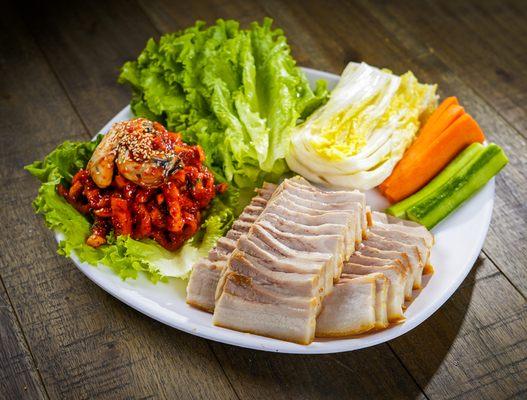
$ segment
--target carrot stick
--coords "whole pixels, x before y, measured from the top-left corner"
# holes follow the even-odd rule
[[[463,107],[457,104],[452,104],[447,108],[443,111],[441,115],[435,119],[435,121],[431,124],[426,123],[423,127],[412,145],[419,146],[421,142],[429,142],[433,140],[446,129],[458,118],[465,113]]]
[[[397,167],[390,177],[392,182],[388,187],[384,186],[381,190],[386,197],[392,202],[396,202],[405,198],[414,193],[427,183],[440,171],[462,150],[471,143],[478,142],[483,142],[484,136],[476,121],[466,113],[455,119],[434,141],[420,145],[418,149],[412,151],[412,158],[406,158],[404,169],[400,169],[394,177]]]
[[[426,122],[425,125],[433,125],[446,109],[452,105],[459,105],[458,100],[454,95],[443,100],[440,105],[436,108],[432,114]]]
[[[458,118],[464,113],[464,109],[458,104],[456,97],[449,97],[437,108],[419,133],[419,134],[398,164],[397,164],[392,173],[378,188],[384,193],[393,183],[399,181],[398,177],[408,169],[412,169],[414,164],[413,159],[426,147],[432,142]]]

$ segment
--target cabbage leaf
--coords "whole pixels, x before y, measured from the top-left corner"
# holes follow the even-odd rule
[[[344,71],[338,84],[333,91],[328,102],[314,113],[302,124],[293,129],[290,151],[286,158],[289,167],[294,171],[315,182],[333,186],[368,190],[378,185],[387,178],[413,140],[421,124],[435,108],[437,103],[436,85],[421,84],[410,71],[401,76],[364,64],[350,63]]]

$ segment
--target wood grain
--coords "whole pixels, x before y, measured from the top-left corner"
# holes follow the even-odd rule
[[[410,376],[386,345],[347,353],[313,356],[265,353],[214,343],[213,346],[234,387],[242,399],[325,399],[329,398],[342,399],[363,399],[367,393],[367,398],[382,399],[404,399],[413,398],[422,399],[426,398]]]
[[[54,1],[54,2],[25,7],[21,4],[19,12],[24,18],[28,27],[67,94],[73,105],[91,134],[96,134],[108,120],[130,102],[130,89],[117,83],[120,68],[125,61],[135,59],[149,38],[156,35],[156,31],[145,16],[133,2],[121,1],[102,1],[80,2]]]
[[[158,0],[138,3],[125,1],[53,2],[4,8],[0,19],[2,55],[0,59],[0,229],[10,234],[0,236],[0,318],[0,398],[141,398],[378,398],[522,398],[527,394],[526,333],[527,259],[527,182],[525,126],[526,44],[525,6],[521,1],[457,2],[329,2],[213,0],[199,2]],[[348,61],[364,61],[402,73],[411,68],[421,80],[439,83],[442,96],[456,94],[492,140],[503,146],[512,161],[497,179],[497,196],[490,231],[482,254],[471,274],[445,306],[417,329],[387,344],[356,352],[326,356],[299,356],[263,353],[213,343],[170,329],[126,307],[88,281],[69,261],[55,255],[56,243],[29,206],[38,185],[21,167],[45,154],[65,139],[87,139],[129,101],[129,89],[116,84],[118,69],[126,60],[135,59],[149,37],[186,27],[198,19],[235,18],[246,24],[270,15],[286,33],[298,64],[339,73]]]
[[[67,138],[88,138],[88,134],[39,50],[13,14],[2,14],[2,30],[10,39],[6,44],[6,56],[2,58],[2,90],[0,118],[3,124],[0,169],[2,173],[0,220],[3,232],[10,232],[0,238],[2,253],[0,273],[40,370],[46,388],[51,398],[129,398],[133,397],[192,398],[237,398],[206,341],[159,324],[123,305],[87,280],[70,261],[56,255],[56,244],[51,233],[44,226],[40,217],[34,215],[30,204],[38,185],[21,167],[34,159],[39,158]]]
[[[44,387],[38,374],[37,370],[17,321],[16,316],[9,301],[8,297],[3,284],[0,284],[0,381],[0,397],[9,397],[21,399],[43,399],[47,398]]]
[[[408,334],[394,340],[390,344],[426,393],[429,398],[492,399],[509,398],[522,398],[527,390],[527,326],[525,322],[527,315],[527,303],[520,293],[511,289],[509,282],[499,272],[489,275],[478,277],[476,281],[474,275],[468,278],[462,288],[430,319]],[[489,267],[490,261],[482,258],[478,269]]]
[[[453,71],[478,94],[492,102],[492,106],[527,139],[527,75],[524,68],[527,63],[527,3],[520,1],[481,1],[473,0],[460,2],[451,0],[442,2],[426,1],[410,1],[378,2],[378,8],[386,17],[391,19],[425,44],[438,57],[448,64]]]

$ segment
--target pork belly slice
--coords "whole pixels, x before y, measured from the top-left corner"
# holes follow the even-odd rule
[[[404,220],[384,213],[378,212],[373,212],[372,215],[374,224],[395,225],[392,228],[400,231],[422,237],[425,241],[428,248],[432,247],[435,241],[433,234],[424,226],[416,222],[412,221]]]
[[[412,300],[413,281],[414,283],[413,272],[407,254],[397,251],[389,251],[377,249],[366,245],[362,245],[354,256],[361,256],[373,258],[377,260],[381,259],[387,261],[388,263],[398,261],[404,268],[406,276],[405,279],[405,300]],[[363,263],[350,259],[350,261],[361,264]]]
[[[430,250],[426,244],[425,240],[420,236],[418,236],[400,231],[396,229],[396,225],[386,225],[376,224],[378,225],[373,225],[370,229],[371,232],[383,237],[383,238],[393,240],[407,244],[416,246],[419,253],[420,260],[425,266],[427,263],[429,258]]]
[[[254,221],[259,216],[265,207],[252,205],[254,201],[251,201],[250,205],[244,210],[237,221],[235,221],[232,227],[227,233],[225,237],[219,239],[216,245],[209,253],[208,257],[210,261],[225,260],[232,252],[236,246],[236,242],[241,234],[248,232]],[[251,207],[251,214],[245,211],[249,207]],[[246,221],[244,217],[249,217],[252,222]]]
[[[427,247],[426,256],[424,263],[424,272],[425,274],[433,272],[433,267],[429,264],[430,251],[435,241],[432,233],[426,229],[426,227],[412,221],[403,220],[383,213],[375,212],[373,216],[375,223],[380,226],[407,234],[411,236],[415,236],[423,239]],[[426,252],[421,249],[421,257]]]
[[[310,236],[283,232],[280,231],[267,221],[256,220],[249,234],[258,226],[264,229],[280,242],[294,250],[310,253],[320,253],[327,254],[333,257],[333,273],[332,277],[334,281],[338,280],[342,271],[342,266],[345,255],[344,240],[342,236],[337,234],[329,235]]]
[[[217,240],[216,246],[209,252],[208,258],[210,261],[225,260],[232,252],[236,247],[236,240],[227,237],[223,237]]]
[[[347,234],[347,226],[344,224],[332,224],[308,225],[302,223],[294,222],[282,216],[267,211],[260,216],[260,221],[269,223],[282,232],[297,234],[308,236],[331,235],[340,235],[345,238]],[[353,239],[352,239],[347,243],[345,243],[345,259],[348,259],[353,252],[355,247]]]
[[[235,250],[232,254],[229,263],[229,270],[245,277],[251,278],[253,283],[265,289],[278,295],[284,296],[303,297],[308,301],[315,297],[320,301],[320,294],[319,290],[320,276],[317,274],[313,274],[289,272],[284,272],[275,267],[282,262],[271,257],[263,258],[258,258],[239,250]]]
[[[299,205],[306,206],[313,201],[320,203],[318,208],[348,210],[353,207],[353,209],[358,208],[358,214],[356,216],[358,225],[356,225],[357,233],[356,238],[367,237],[367,223],[365,211],[365,196],[362,192],[354,191],[330,192],[324,191],[311,185],[299,185],[297,181],[293,178],[285,182],[277,191],[278,194],[281,191],[289,196],[294,196],[294,200],[300,198],[300,202],[293,201]]]
[[[289,189],[290,186],[294,186],[298,189],[310,190],[313,194],[313,200],[323,201],[327,203],[358,202],[360,203],[363,211],[362,218],[362,229],[363,237],[367,238],[367,217],[365,199],[365,194],[357,190],[351,191],[328,190],[330,189],[316,187],[310,183],[304,178],[299,176],[295,176],[287,181],[287,185],[285,187]]]
[[[279,296],[255,285],[251,278],[240,275],[234,272],[229,272],[226,277],[224,286],[216,305],[213,320],[214,325],[236,330],[293,342],[306,345],[311,343],[314,338],[318,301],[315,297],[310,302],[302,298]]]
[[[350,215],[343,218],[343,221],[348,221],[349,231],[345,233],[345,239],[347,251],[346,259],[354,251],[352,250],[362,239],[362,233],[361,218],[362,210],[361,206],[358,202],[340,203],[327,203],[311,200],[307,198],[302,198],[286,191],[281,194],[280,199],[275,200],[271,200],[271,204],[278,204],[301,211],[307,215],[318,215],[322,212],[343,212]]]
[[[225,266],[226,262],[224,261],[212,262],[207,259],[202,259],[193,266],[191,278],[186,289],[187,293],[186,300],[187,304],[211,313],[214,311],[215,301],[215,295],[216,285]]]
[[[317,207],[322,209],[343,210],[352,210],[357,212],[357,231],[366,234],[367,225],[366,224],[367,220],[366,219],[365,195],[359,191],[345,192],[337,195],[322,191],[313,191],[304,186],[300,187],[294,184],[285,185],[284,193],[294,198],[292,199],[300,199],[302,205],[309,205],[311,201],[317,203]]]
[[[404,269],[400,264],[388,265],[362,265],[349,262],[345,262],[343,269],[343,273],[346,273],[360,275],[365,275],[373,273],[383,273],[389,281],[390,283],[388,291],[387,306],[388,320],[391,322],[397,322],[405,319],[403,312],[404,296],[404,289],[405,285],[404,278]]]
[[[325,253],[299,251],[291,248],[279,241],[263,228],[256,225],[251,229],[251,234],[247,236],[247,240],[254,243],[258,247],[274,255],[281,260],[286,260],[291,263],[295,260],[299,260],[300,264],[300,269],[308,273],[318,273],[321,277],[322,295],[328,294],[333,285],[333,276],[335,256]],[[248,252],[251,250],[245,247],[239,247]],[[220,285],[218,285],[218,290],[221,290]],[[298,269],[293,272],[299,272]],[[239,241],[241,246],[243,244]]]
[[[346,237],[347,253],[351,254],[354,250],[356,241],[355,236],[354,229],[350,229],[346,221],[341,212],[329,212],[309,214],[279,205],[270,202],[265,210],[265,213],[262,218],[273,215],[297,224],[315,227],[328,224],[341,226],[350,237]]]
[[[314,282],[317,284],[313,292],[313,296],[322,296],[324,291],[323,282],[325,274],[327,257],[321,260],[313,259],[308,259],[302,255],[306,254],[288,249],[291,253],[284,257],[279,251],[275,251],[266,244],[253,236],[247,236],[243,235],[238,242],[238,248],[235,252],[242,252],[244,257],[271,271],[289,274],[300,274],[318,277]],[[264,275],[268,272],[263,271]]]
[[[377,319],[376,316],[376,277],[371,275],[367,275],[355,278],[344,278],[335,285],[331,293],[327,295],[324,299],[321,311],[317,318],[315,335],[318,337],[337,337],[361,334],[369,331],[375,328]]]
[[[234,221],[233,226],[232,224],[231,230],[235,230],[242,233],[247,233],[252,225],[253,224],[245,221],[239,220]]]
[[[363,246],[377,249],[385,251],[394,251],[403,253],[407,256],[412,273],[413,281],[413,289],[420,289],[421,287],[423,265],[420,259],[418,250],[416,246],[403,243],[388,239],[373,233],[370,233],[367,241],[363,242]]]
[[[276,189],[278,185],[268,182],[264,182],[262,186],[262,187],[257,189],[257,192],[261,194],[262,193],[268,193],[269,195],[268,199],[270,198]]]
[[[388,292],[390,283],[388,279],[383,273],[373,273],[368,275],[375,277],[376,281],[375,315],[376,320],[375,323],[375,330],[386,328],[389,324],[388,318],[387,307]],[[342,274],[341,279],[343,282],[347,279],[357,278],[364,275],[348,274],[344,273],[346,274]]]
[[[355,235],[354,233],[355,225],[355,214],[350,212],[334,210],[335,211],[328,211],[318,210],[302,206],[288,199],[284,195],[274,201],[270,202],[266,209],[266,213],[275,211],[275,207],[281,206],[289,210],[301,213],[301,214],[314,216],[330,214],[334,214],[333,218],[341,220],[346,226],[346,233],[343,237],[343,240],[345,248],[344,256],[348,255],[350,247],[356,247],[352,240]]]
[[[219,239],[216,245],[208,254],[208,259],[203,259],[199,261],[193,266],[187,287],[187,303],[195,307],[211,312],[214,310],[215,296],[217,284],[226,266],[226,262],[232,252],[236,246],[236,242],[242,233],[247,232],[252,224],[252,222],[238,220],[234,224],[225,237]],[[241,216],[245,215],[254,219],[262,212],[268,200],[276,188],[275,184],[264,183],[263,187],[257,190],[257,195],[251,201],[249,205],[250,216],[244,209]]]
[[[259,216],[259,215],[244,214],[242,213],[238,218],[237,222],[238,221],[240,221],[245,222],[251,224],[255,222]]]

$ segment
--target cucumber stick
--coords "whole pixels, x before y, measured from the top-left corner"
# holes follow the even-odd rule
[[[462,168],[443,185],[438,189],[408,209],[407,214],[408,218],[412,220],[420,223],[430,229],[438,223],[474,194],[482,187],[508,163],[508,159],[502,149],[495,144],[489,144],[482,152]]]
[[[424,187],[422,189],[411,196],[391,206],[385,210],[385,212],[399,218],[406,218],[406,211],[411,207],[432,193],[444,184],[473,159],[483,151],[485,147],[480,143],[476,142],[468,146],[440,173]]]

